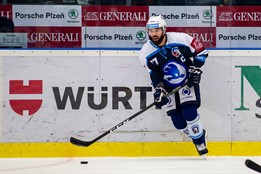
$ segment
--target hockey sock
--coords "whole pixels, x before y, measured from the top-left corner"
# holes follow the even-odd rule
[[[180,129],[181,132],[185,134],[189,137],[190,137],[190,136],[189,132],[188,127],[183,128],[185,129]]]
[[[201,120],[199,115],[197,111],[197,106],[195,105],[185,105],[183,106],[182,107],[182,113],[183,117],[187,120],[187,124],[189,133],[189,135],[194,143],[195,144],[202,144],[204,141],[205,143],[205,138],[203,134],[203,130]]]
[[[188,127],[188,129],[190,136],[192,139],[195,145],[196,144],[201,144],[205,142],[205,138],[203,132],[202,124],[200,118],[199,114],[195,119],[191,121],[187,121]]]

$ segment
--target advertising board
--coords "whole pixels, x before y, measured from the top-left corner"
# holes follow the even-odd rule
[[[162,15],[167,23],[167,31],[184,32],[198,39],[208,48],[260,48],[260,44],[261,6],[249,6],[245,7],[239,6],[131,6],[131,9],[127,6],[98,6],[76,5],[71,6],[61,5],[54,5],[50,6],[44,5],[32,5],[28,6],[22,5],[1,5],[0,15],[13,20],[16,32],[24,32],[28,33],[28,48],[113,48],[131,48],[140,49],[147,38],[146,24],[150,16],[158,15]],[[53,42],[57,41],[61,40],[61,44]],[[68,39],[68,43],[63,41]],[[46,44],[39,44],[43,42]]]
[[[217,27],[260,27],[261,23],[261,6],[218,6],[217,9]]]
[[[29,48],[81,48],[81,27],[15,27],[15,32],[22,33],[27,33],[28,45]]]
[[[13,20],[15,24],[15,26],[50,26],[48,27],[55,26],[81,26],[81,15],[82,17],[81,10],[81,6],[77,6],[55,5],[49,6],[51,5],[13,5]]]
[[[216,6],[212,7],[212,6],[164,6],[150,6],[149,9],[149,16],[162,15],[165,20],[166,20],[168,28],[169,27],[215,27],[216,25]]]
[[[260,48],[261,46],[261,28],[259,27],[234,27],[217,27],[216,36],[217,36],[216,47],[227,48],[231,48],[229,47],[236,48]]]
[[[131,8],[127,6],[82,6],[82,22],[83,26],[116,26],[114,27],[121,26],[125,27],[132,26],[140,26],[144,27],[145,26],[149,16],[148,11],[148,6],[131,6]]]
[[[5,17],[9,19],[12,19],[12,5],[0,5],[1,9],[0,7],[0,16]]]
[[[122,27],[83,27],[82,30],[83,31],[82,36],[82,42],[83,40],[82,47],[85,48],[101,48],[99,47],[106,48],[139,48],[148,40],[148,36],[146,30],[145,32],[145,27],[127,27],[123,29]]]

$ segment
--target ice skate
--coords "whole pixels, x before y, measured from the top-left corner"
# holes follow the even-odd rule
[[[203,133],[205,137],[205,142],[201,144],[197,145],[196,143],[195,145],[197,150],[200,156],[204,158],[206,161],[206,154],[208,153],[207,144],[207,133],[204,129],[203,132]]]

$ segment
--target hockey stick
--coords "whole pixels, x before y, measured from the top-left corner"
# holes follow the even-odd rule
[[[255,115],[256,117],[261,119],[261,115],[256,113]]]
[[[142,109],[128,118],[118,124],[102,134],[96,138],[90,141],[83,141],[73,137],[70,138],[70,142],[75,145],[87,147],[96,142],[108,134],[114,131],[123,125],[136,117],[147,110],[152,107],[157,103],[155,102],[152,103],[146,107]],[[188,84],[186,83],[184,83],[184,84],[176,88],[167,94],[166,97],[167,97],[175,93],[182,88]]]
[[[249,168],[257,172],[261,173],[261,166],[256,163],[253,161],[249,159],[248,158],[245,162],[245,165]]]

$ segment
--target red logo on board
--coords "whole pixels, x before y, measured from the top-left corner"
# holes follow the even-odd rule
[[[42,94],[43,92],[43,84],[42,80],[29,80],[29,84],[28,85],[24,85],[23,82],[23,80],[10,80],[9,83],[9,94],[15,95],[24,94],[31,94],[29,95],[38,94]],[[28,115],[30,116],[36,113],[40,108],[42,104],[42,99],[10,99],[9,102],[12,109],[18,114],[22,116],[23,116],[25,111],[28,111]]]

